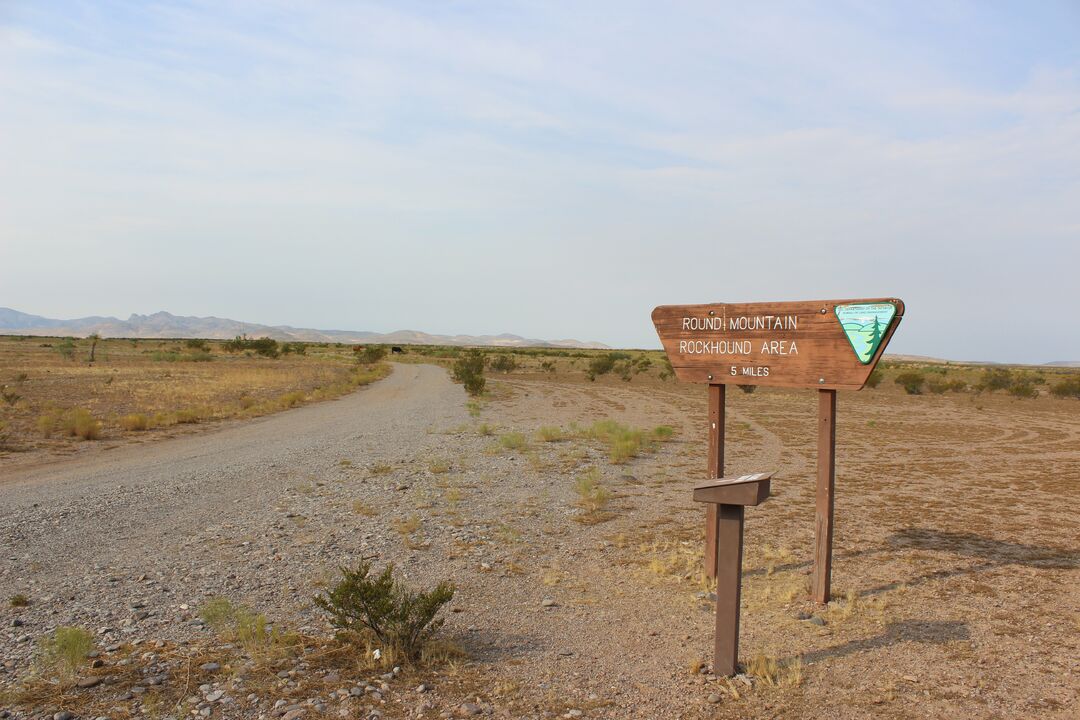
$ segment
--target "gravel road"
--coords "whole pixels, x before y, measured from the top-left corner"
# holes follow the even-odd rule
[[[310,597],[310,574],[322,551],[345,560],[332,544],[313,548],[294,536],[303,518],[290,501],[331,473],[347,457],[355,464],[392,463],[441,439],[429,430],[466,419],[464,393],[438,367],[400,364],[389,378],[350,396],[231,426],[206,434],[117,449],[82,458],[18,470],[0,480],[0,598],[25,593],[34,601],[21,626],[0,629],[0,655],[11,669],[25,661],[37,636],[53,626],[111,627],[115,633],[132,632],[157,624],[154,634],[168,634],[176,617],[162,611],[164,603],[196,605],[206,595],[233,589],[265,590],[263,599],[271,606],[287,605],[290,593],[303,585],[305,597]],[[139,604],[151,615],[135,620],[129,610]]]

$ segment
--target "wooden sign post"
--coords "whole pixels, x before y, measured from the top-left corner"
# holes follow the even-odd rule
[[[725,385],[729,383],[816,389],[819,393],[817,490],[813,595],[818,603],[828,603],[830,593],[834,495],[836,390],[860,390],[872,372],[903,316],[904,304],[897,298],[735,304],[711,304],[655,307],[651,317],[678,379],[709,384],[709,426],[708,477],[719,478],[724,472]],[[708,505],[706,527],[706,574],[716,577],[718,532],[717,505]]]

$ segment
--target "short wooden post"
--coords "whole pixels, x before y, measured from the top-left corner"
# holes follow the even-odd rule
[[[814,600],[823,605],[830,600],[834,505],[835,463],[835,440],[836,390],[821,389],[819,393],[818,414],[818,433],[814,565],[812,586]]]
[[[708,479],[715,479],[723,477],[724,465],[726,384],[709,384],[708,389]],[[706,506],[706,521],[704,561],[705,565],[705,574],[707,578],[715,578],[717,574],[717,549],[718,537],[717,507],[714,503]]]
[[[715,646],[712,672],[718,676],[730,676],[737,673],[740,604],[741,596],[741,575],[743,546],[744,507],[740,505],[721,504],[712,506],[718,509],[717,538],[721,550],[717,567],[717,593],[715,620]]]

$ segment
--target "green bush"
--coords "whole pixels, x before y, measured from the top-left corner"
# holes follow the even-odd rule
[[[370,632],[385,646],[401,653],[410,660],[418,660],[424,647],[445,621],[437,616],[442,607],[452,600],[455,590],[453,584],[443,581],[428,591],[413,591],[394,578],[393,564],[388,565],[379,575],[372,575],[370,562],[363,561],[353,570],[341,567],[342,579],[330,592],[314,598],[315,604],[330,614],[333,626],[363,636]]]
[[[453,367],[453,376],[454,380],[463,384],[468,394],[472,396],[478,396],[483,393],[486,382],[483,374],[485,363],[485,354],[477,348],[471,348],[460,355],[455,361]]]
[[[922,388],[925,382],[925,378],[921,373],[913,371],[907,371],[897,375],[895,382],[903,387],[907,394],[912,395],[918,395],[922,393]]]
[[[873,389],[879,386],[883,378],[883,373],[881,369],[875,368],[868,377],[865,385]]]
[[[949,388],[951,384],[947,381],[934,378],[927,380],[926,386],[929,391],[934,394],[944,394]]]
[[[982,377],[976,389],[992,391],[1008,389],[1013,384],[1014,380],[1012,372],[1006,368],[986,368],[983,372]]]
[[[502,372],[505,374],[512,372],[517,366],[516,359],[510,354],[501,354],[492,360],[490,366],[492,370]]]
[[[385,347],[380,345],[368,345],[361,348],[357,348],[353,351],[357,353],[359,362],[366,364],[373,364],[382,360],[386,357],[387,351]]]
[[[206,352],[210,352],[210,347],[206,340],[202,339],[187,339],[185,342],[185,346],[190,349]]]
[[[55,351],[67,359],[72,359],[76,349],[76,345],[73,338],[67,337],[69,338],[64,338],[54,346]]]
[[[1062,380],[1056,383],[1051,387],[1050,391],[1055,397],[1066,398],[1080,399],[1080,375],[1076,375]]]
[[[1034,398],[1038,396],[1038,391],[1033,383],[1028,380],[1024,379],[1011,384],[1008,391],[1011,396],[1021,398]]]
[[[600,355],[593,357],[589,362],[587,376],[590,380],[594,380],[598,376],[606,374],[613,370],[618,359],[617,355],[625,355],[625,353],[607,353],[609,354]]]
[[[237,336],[232,340],[224,343],[223,348],[228,352],[233,353],[248,350],[252,350],[256,353],[265,357],[276,358],[280,355],[280,351],[278,342],[272,338],[266,337],[255,339],[248,338],[246,335]]]
[[[748,384],[738,384],[737,387],[745,393],[749,394],[753,393],[756,389],[756,385]]]

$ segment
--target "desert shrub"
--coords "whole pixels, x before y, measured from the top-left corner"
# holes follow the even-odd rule
[[[385,347],[380,345],[367,345],[357,351],[358,361],[365,364],[372,364],[380,361],[386,357],[387,351]]]
[[[1080,399],[1080,375],[1076,375],[1062,380],[1056,383],[1051,387],[1050,391],[1055,397]]]
[[[747,384],[738,384],[737,387],[745,393],[752,394],[756,389],[757,385]]]
[[[545,360],[540,363],[540,368],[545,372],[553,374],[556,372],[556,362],[549,360]]]
[[[917,395],[921,394],[925,379],[921,373],[914,371],[906,371],[897,375],[894,381],[903,387],[906,393],[912,395]]]
[[[30,604],[29,598],[23,594],[17,594],[9,597],[9,606],[16,608],[28,607]]]
[[[64,338],[54,346],[54,350],[66,359],[73,359],[76,348],[76,345],[73,338],[67,337],[69,338]]]
[[[23,397],[13,391],[9,391],[6,385],[1,387],[0,388],[0,397],[8,406],[14,406]]]
[[[264,337],[255,339],[249,338],[245,335],[240,335],[231,340],[224,343],[222,347],[229,353],[234,353],[246,350],[252,350],[257,354],[265,357],[276,358],[280,355],[279,343],[271,337]]]
[[[128,431],[143,431],[149,428],[149,418],[143,414],[129,414],[119,418],[118,423],[123,430]]]
[[[665,357],[662,358],[662,368],[658,375],[659,379],[666,382],[666,381],[674,376],[674,370],[669,358]]]
[[[86,659],[87,655],[92,649],[94,644],[92,636],[89,632],[81,628],[60,626],[53,633],[42,638],[39,649],[39,661],[45,667],[69,674],[73,673]]]
[[[425,645],[443,624],[444,619],[437,617],[442,607],[452,600],[455,590],[454,585],[444,580],[428,591],[413,591],[394,577],[394,568],[391,563],[378,575],[372,575],[370,562],[363,561],[353,570],[341,567],[342,579],[327,594],[314,597],[315,604],[330,614],[333,625],[361,636],[371,633],[386,647],[401,653],[412,662],[419,659]]]
[[[279,349],[278,342],[272,338],[266,337],[250,341],[249,347],[259,355],[266,357],[275,358],[279,356]]]
[[[613,370],[618,359],[615,353],[607,353],[609,354],[600,355],[593,357],[589,362],[587,376],[590,380],[594,380],[598,376],[606,374]]]
[[[1038,396],[1038,390],[1030,380],[1024,379],[1012,383],[1008,390],[1009,394],[1014,397],[1031,399]]]
[[[477,397],[483,393],[486,381],[483,375],[485,363],[485,354],[477,348],[471,348],[460,355],[455,361],[453,367],[453,376],[454,380],[463,384],[468,394]]]
[[[875,368],[868,377],[865,385],[873,389],[879,386],[883,378],[883,373],[880,368]]]
[[[1013,374],[1008,368],[986,368],[983,372],[981,379],[977,386],[978,391],[984,390],[991,391],[1008,389],[1013,383]]]
[[[948,389],[953,392],[963,392],[967,389],[968,385],[966,381],[959,379],[954,379],[948,383]]]
[[[210,347],[206,340],[194,338],[185,340],[185,345],[188,349],[197,350],[205,352],[210,352]]]
[[[500,354],[492,360],[490,366],[492,370],[502,372],[508,374],[517,368],[517,360],[510,354]]]
[[[926,387],[932,394],[944,394],[949,388],[951,384],[947,381],[934,378],[927,380]]]
[[[623,361],[616,364],[614,371],[624,382],[630,382],[634,373],[634,365],[629,361]]]

